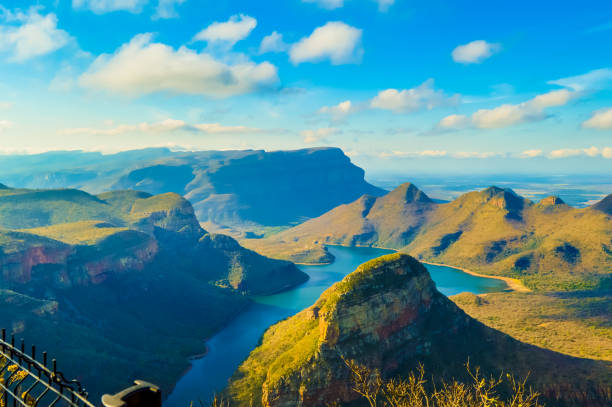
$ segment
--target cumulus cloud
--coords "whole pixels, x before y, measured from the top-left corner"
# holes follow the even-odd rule
[[[241,14],[232,16],[227,22],[215,22],[195,35],[193,39],[195,41],[205,41],[211,43],[225,43],[229,45],[233,45],[239,41],[248,37],[252,31],[257,25],[257,21],[255,18]]]
[[[489,43],[483,40],[477,40],[463,45],[457,46],[451,53],[452,57],[455,62],[466,64],[481,63],[493,55],[501,50],[501,45],[497,43]]]
[[[270,52],[284,52],[289,49],[289,45],[284,42],[282,34],[275,31],[262,39],[259,49],[259,54],[262,54]]]
[[[139,13],[142,9],[143,6],[147,4],[149,0],[72,0],[72,5],[74,9],[87,9],[97,14],[102,14],[117,11],[128,11],[134,13]]]
[[[319,142],[324,141],[329,137],[333,135],[340,134],[341,132],[339,129],[330,127],[331,128],[322,128],[311,130],[305,130],[299,133],[303,139],[304,143],[310,144]]]
[[[18,62],[23,62],[39,56],[45,55],[54,52],[67,45],[71,39],[70,35],[65,31],[58,28],[58,21],[57,17],[53,12],[46,15],[41,15],[38,8],[33,7],[26,13],[20,12],[12,13],[5,9],[0,18],[5,21],[0,26],[0,52],[9,52],[9,61]]]
[[[608,68],[593,70],[587,73],[580,75],[558,79],[547,82],[550,84],[557,85],[562,87],[571,89],[577,92],[601,90],[612,85],[612,69]]]
[[[451,155],[455,158],[464,159],[473,158],[480,159],[484,159],[503,156],[503,154],[491,152],[456,152]]]
[[[183,4],[187,0],[159,0],[156,8],[155,13],[152,17],[154,20],[159,19],[165,19],[176,18],[179,16],[176,10],[176,6]]]
[[[572,149],[560,149],[551,151],[548,155],[549,158],[555,159],[572,157],[581,156],[596,157],[602,155],[602,150],[593,146],[588,148]]]
[[[612,130],[612,108],[607,108],[594,112],[591,117],[583,123],[583,127],[588,128],[603,130]]]
[[[607,159],[612,159],[612,148],[610,147],[606,147],[602,149],[602,156]]]
[[[398,113],[404,113],[411,112],[423,109],[432,109],[437,107],[455,104],[459,101],[459,96],[448,96],[442,91],[434,89],[434,83],[433,79],[429,79],[419,86],[414,88],[405,90],[389,89],[382,91],[370,101],[370,107],[378,109],[389,110]]]
[[[277,67],[267,62],[257,63],[249,61],[232,64],[225,63],[204,52],[199,53],[183,46],[176,50],[165,44],[152,42],[152,34],[141,34],[136,36],[128,43],[123,45],[114,54],[99,56],[85,73],[80,76],[79,83],[84,88],[103,90],[126,95],[136,96],[158,92],[169,92],[223,97],[254,92],[275,87],[278,83]]]
[[[123,124],[111,127],[101,128],[71,128],[60,131],[61,135],[77,135],[100,136],[116,136],[124,134],[143,133],[147,133],[151,134],[158,133],[165,133],[182,131],[209,134],[251,134],[267,132],[266,130],[244,126],[227,126],[216,123],[209,123],[189,124],[181,120],[169,119],[151,123],[145,122],[137,124]]]
[[[453,114],[448,116],[444,118],[438,123],[438,127],[442,129],[461,129],[466,128],[470,126],[470,121],[468,117],[464,115]]]
[[[357,111],[358,109],[349,99],[334,106],[325,106],[319,109],[318,113],[323,114],[327,114],[331,116],[332,120],[336,122],[340,122],[344,120],[347,116]]]
[[[518,104],[505,104],[492,109],[481,109],[472,114],[470,118],[463,115],[453,115],[443,118],[436,127],[449,130],[454,129],[456,130],[471,127],[485,129],[503,128],[522,123],[542,120],[546,118],[545,109],[565,105],[578,94],[566,89],[561,89],[539,95],[525,102]]]
[[[521,158],[532,158],[539,157],[543,155],[543,151],[540,149],[533,149],[529,150],[526,150],[522,152],[519,156]]]
[[[323,26],[316,28],[311,35],[303,38],[298,42],[292,45],[289,52],[291,62],[296,65],[305,62],[317,62],[328,60],[334,65],[356,63],[360,63],[363,53],[363,49],[361,44],[362,36],[362,30],[351,26],[342,22],[337,21],[333,22],[329,22]]]

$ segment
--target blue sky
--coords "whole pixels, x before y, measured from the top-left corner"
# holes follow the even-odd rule
[[[525,1],[293,0],[271,1],[145,0],[104,0],[0,1],[0,153],[74,149],[112,151],[153,146],[169,146],[176,149],[227,149],[242,148],[289,149],[316,146],[340,146],[359,164],[375,171],[464,172],[609,172],[612,168],[612,4],[608,1]]]

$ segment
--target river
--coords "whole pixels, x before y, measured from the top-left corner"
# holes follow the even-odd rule
[[[177,383],[173,392],[163,404],[167,407],[189,407],[190,401],[195,401],[194,406],[199,406],[199,399],[207,403],[213,394],[226,386],[228,380],[239,365],[257,345],[260,338],[269,326],[298,312],[312,305],[327,288],[339,281],[366,261],[393,252],[389,250],[370,248],[333,246],[328,248],[337,260],[330,265],[316,266],[299,266],[311,279],[304,284],[289,291],[269,296],[255,297],[252,305],[206,343],[208,350],[206,357],[192,361],[192,368]],[[452,295],[464,292],[471,292],[477,294],[504,290],[508,288],[504,281],[474,276],[449,267],[432,265],[426,265],[439,290],[446,295]]]

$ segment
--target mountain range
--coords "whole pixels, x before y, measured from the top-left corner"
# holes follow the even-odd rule
[[[320,216],[265,239],[247,239],[242,241],[246,246],[273,257],[289,259],[302,263],[324,263],[332,260],[324,245],[371,246],[393,248],[412,255],[421,260],[468,268],[479,273],[517,278],[529,287],[538,290],[568,290],[605,288],[611,284],[609,264],[612,260],[612,220],[610,211],[612,195],[591,207],[579,209],[566,205],[559,197],[550,197],[535,203],[518,195],[511,190],[494,187],[465,194],[448,203],[437,203],[409,182],[381,197],[365,195],[350,204],[342,205]]]
[[[61,369],[92,384],[90,390],[94,397],[104,392],[118,391],[135,377],[142,377],[158,384],[167,392],[188,366],[188,357],[202,351],[202,340],[215,332],[249,304],[248,295],[267,294],[283,290],[306,281],[309,277],[287,261],[269,259],[242,247],[232,237],[209,233],[201,228],[190,203],[175,193],[152,195],[144,192],[116,191],[94,195],[75,189],[53,190],[14,189],[1,185],[0,190],[0,298],[2,323],[16,333],[27,332],[28,339],[68,364]]]
[[[167,149],[154,149],[138,150],[106,155],[86,152],[54,152],[37,155],[0,157],[0,182],[24,188],[76,188],[95,193],[112,190],[135,190],[156,194],[174,192],[190,200],[200,221],[223,226],[284,226],[320,215],[341,204],[348,203],[365,194],[380,196],[386,192],[364,181],[364,171],[350,162],[349,158],[338,148],[313,148],[301,150],[268,152],[260,150],[224,151],[173,152]]]

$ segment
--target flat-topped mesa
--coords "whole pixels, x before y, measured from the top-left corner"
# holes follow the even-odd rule
[[[609,215],[612,215],[612,194],[611,194],[606,197],[591,207],[592,208],[601,212],[603,212]]]
[[[263,338],[262,345],[253,352],[234,377],[227,392],[239,406],[247,406],[255,394],[255,405],[272,406],[320,406],[339,400],[346,402],[356,399],[358,395],[352,391],[350,373],[343,359],[357,360],[361,363],[379,369],[385,374],[393,374],[401,364],[417,355],[427,354],[437,337],[443,337],[462,328],[466,323],[466,316],[438,292],[425,267],[412,257],[402,254],[391,254],[366,263],[322,294],[316,304],[293,317],[270,328]]]

